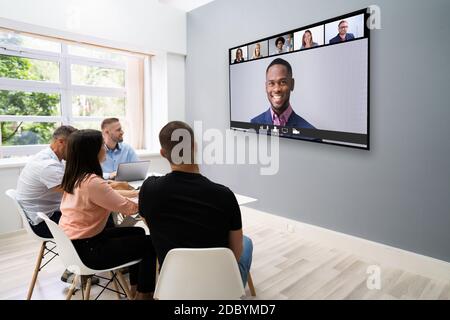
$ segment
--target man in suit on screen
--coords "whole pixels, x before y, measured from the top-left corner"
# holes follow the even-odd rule
[[[294,88],[295,82],[292,73],[292,67],[285,59],[277,58],[270,63],[266,71],[266,92],[270,105],[269,109],[261,114],[251,119],[251,123],[260,124],[264,124],[297,128],[305,128],[314,129],[316,128],[303,118],[295,113],[290,103],[290,95]]]

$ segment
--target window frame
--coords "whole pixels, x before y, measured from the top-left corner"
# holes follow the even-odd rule
[[[61,46],[61,52],[59,53],[34,49],[7,44],[0,44],[0,55],[5,55],[56,62],[59,64],[59,82],[28,80],[16,79],[0,77],[0,90],[32,92],[55,94],[60,96],[60,116],[36,116],[0,115],[0,122],[20,121],[29,122],[47,122],[60,123],[64,125],[68,125],[78,122],[101,122],[105,117],[85,116],[74,116],[72,113],[72,96],[82,95],[104,97],[117,97],[127,99],[127,62],[123,62],[82,56],[69,54],[69,46],[88,46],[77,42],[62,40],[46,39],[47,41],[58,42]],[[124,88],[81,85],[72,85],[71,65],[78,65],[124,70]],[[3,146],[0,140],[0,159],[7,157],[22,156],[26,154],[32,154],[48,145],[29,145]],[[104,48],[98,48],[98,50],[109,50]],[[15,31],[8,30],[6,31],[13,33]],[[126,57],[126,51],[122,54]]]

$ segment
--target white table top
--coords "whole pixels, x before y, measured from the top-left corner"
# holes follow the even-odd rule
[[[235,195],[239,205],[244,205],[249,203],[258,201],[257,199],[245,196],[238,194],[235,193]]]
[[[238,203],[240,206],[243,205],[254,202],[258,201],[257,199],[235,193],[236,198]],[[129,182],[129,184],[133,186],[134,187],[142,185],[143,181],[144,180],[140,181]],[[157,176],[161,176],[162,174],[154,172],[150,173],[149,172],[148,176],[152,176],[153,175]],[[135,198],[134,199],[130,199],[137,203],[139,199]]]

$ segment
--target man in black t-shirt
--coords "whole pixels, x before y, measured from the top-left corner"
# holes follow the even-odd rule
[[[161,266],[168,251],[175,248],[194,248],[227,247],[231,249],[237,259],[243,282],[245,287],[251,264],[253,247],[252,242],[248,237],[243,236],[240,208],[232,191],[223,185],[217,184],[200,174],[198,165],[194,163],[194,132],[185,122],[173,121],[164,126],[160,132],[159,137],[161,145],[161,155],[169,161],[172,172],[162,177],[149,177],[142,185],[139,196],[139,210],[149,226],[152,239]],[[181,137],[182,140],[172,141],[172,137]]]

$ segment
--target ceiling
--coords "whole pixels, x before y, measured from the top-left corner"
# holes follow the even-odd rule
[[[206,4],[215,0],[159,0],[159,2],[176,8],[182,10],[186,12],[188,12]]]

